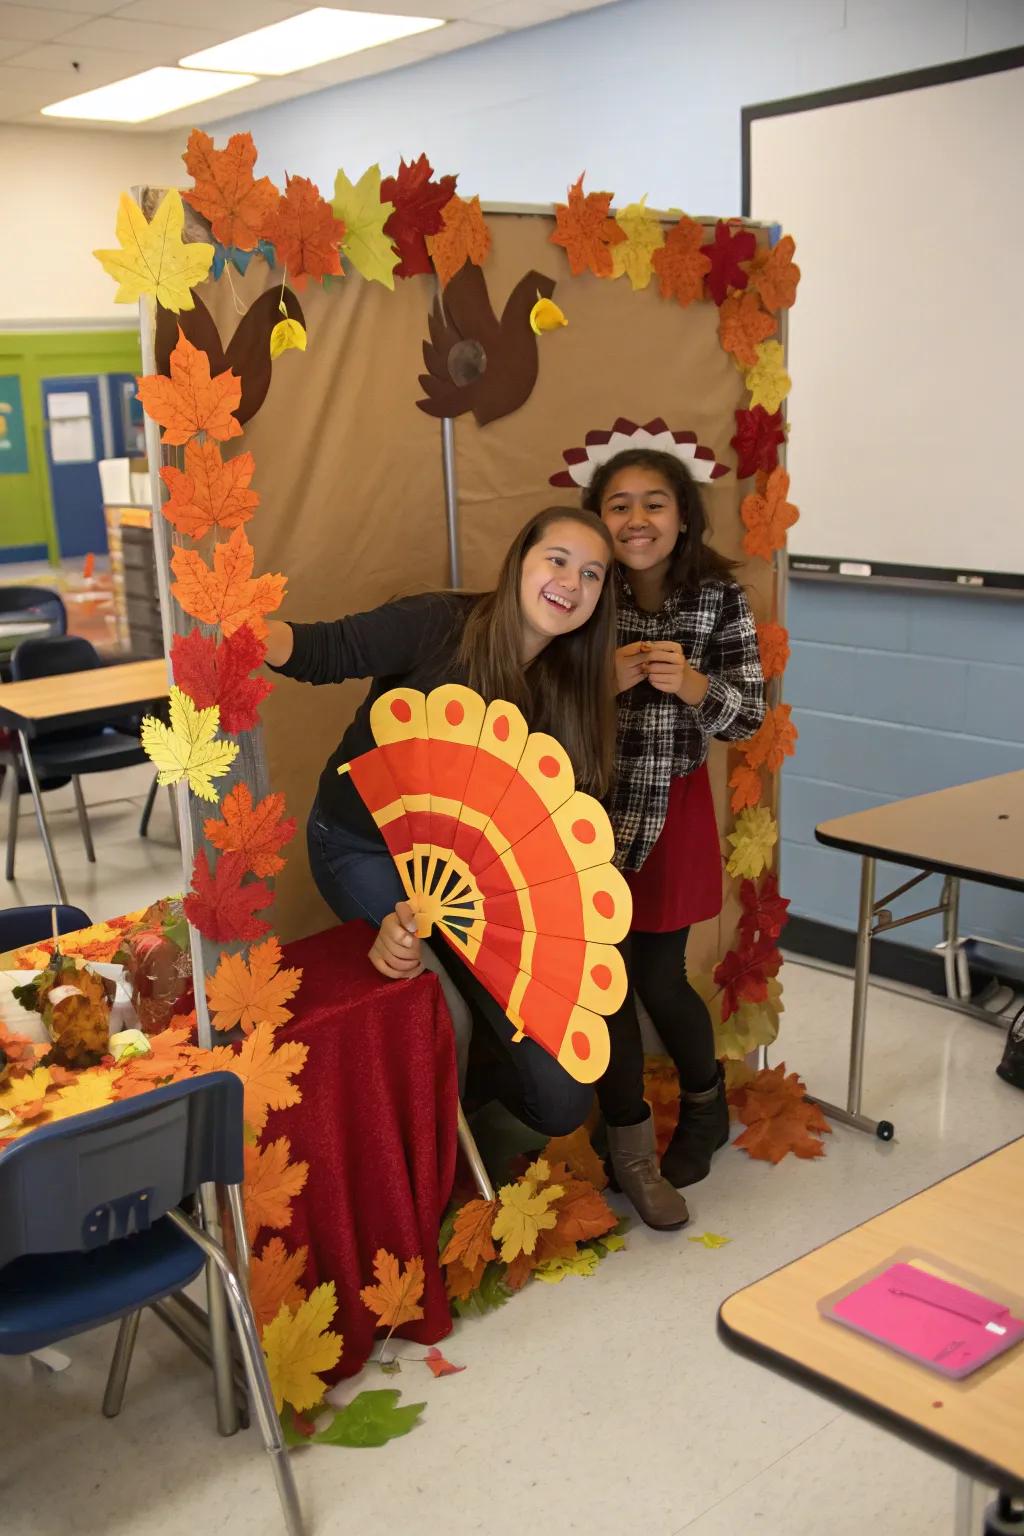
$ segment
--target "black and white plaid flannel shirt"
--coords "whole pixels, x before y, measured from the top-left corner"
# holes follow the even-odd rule
[[[617,645],[624,646],[639,641],[678,641],[689,664],[709,677],[709,688],[700,706],[691,707],[673,695],[662,693],[645,680],[619,696],[614,780],[606,804],[616,837],[615,864],[626,870],[640,870],[664,826],[671,781],[695,771],[705,760],[711,738],[735,741],[752,737],[765,717],[765,689],[754,622],[745,594],[737,584],[713,580],[703,583],[697,592],[674,592],[656,614],[642,611],[636,604],[627,581],[619,571]]]

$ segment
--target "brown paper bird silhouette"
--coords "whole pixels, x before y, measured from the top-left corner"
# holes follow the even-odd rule
[[[555,280],[532,269],[521,279],[510,294],[499,321],[494,314],[482,269],[467,261],[435,301],[429,320],[430,339],[422,344],[427,373],[419,377],[427,398],[417,401],[419,408],[434,417],[455,417],[470,411],[481,426],[514,412],[528,400],[538,377],[537,337],[530,324],[530,313],[538,298],[550,299],[556,286]]]
[[[301,306],[293,291],[275,284],[256,299],[242,317],[226,349],[223,345],[215,322],[199,295],[195,294],[195,309],[174,314],[158,304],[155,343],[157,373],[170,377],[169,355],[177,343],[179,329],[193,345],[208,355],[212,375],[231,369],[242,381],[241,402],[234,413],[241,425],[247,422],[262,405],[270,386],[272,367],[270,339],[274,326],[284,318],[279,305],[283,302],[289,318],[305,324]]]

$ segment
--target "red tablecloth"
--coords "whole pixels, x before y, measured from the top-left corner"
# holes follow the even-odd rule
[[[291,1022],[277,1031],[277,1041],[300,1041],[310,1048],[298,1081],[302,1104],[270,1114],[263,1143],[287,1135],[293,1159],[309,1162],[308,1183],[293,1203],[294,1218],[284,1235],[289,1250],[308,1245],[307,1286],[334,1280],[339,1304],[333,1326],[344,1334],[343,1358],[330,1380],[358,1373],[375,1345],[375,1319],[359,1298],[360,1287],[374,1283],[372,1260],[381,1247],[403,1260],[421,1254],[425,1265],[424,1319],[398,1330],[402,1336],[430,1345],[450,1333],[451,1320],[437,1253],[438,1229],[452,1189],[456,1154],[458,1089],[453,1034],[437,978],[429,972],[404,983],[381,979],[366,958],[374,935],[363,923],[350,923],[284,946],[285,964],[304,970]]]

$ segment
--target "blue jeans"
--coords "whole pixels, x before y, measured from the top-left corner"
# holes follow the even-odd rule
[[[514,1028],[499,1005],[443,940],[427,941],[432,953],[469,1007],[474,1020],[473,1061],[490,1091],[511,1113],[539,1133],[551,1136],[568,1134],[584,1122],[592,1102],[593,1088],[576,1082],[544,1049],[528,1038],[513,1042]],[[368,839],[330,823],[315,802],[306,827],[310,868],[321,895],[342,921],[360,918],[377,928],[405,894],[392,858],[381,841]]]

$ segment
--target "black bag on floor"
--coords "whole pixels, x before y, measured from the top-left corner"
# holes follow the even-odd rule
[[[1018,1088],[1024,1090],[1024,1007],[1022,1007],[1010,1025],[1002,1059],[995,1071],[1005,1081]]]

